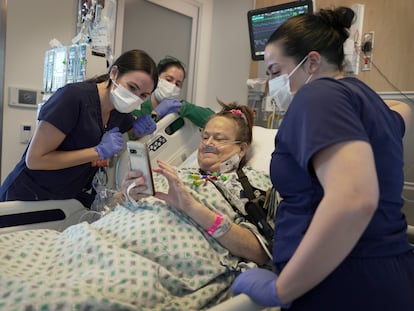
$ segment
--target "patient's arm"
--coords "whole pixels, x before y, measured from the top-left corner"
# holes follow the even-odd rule
[[[216,221],[216,213],[193,198],[177,174],[175,168],[162,161],[158,161],[159,167],[152,170],[165,176],[169,183],[169,189],[168,193],[157,192],[156,197],[165,201],[179,210],[184,212],[206,230]],[[269,259],[265,251],[253,233],[246,228],[233,223],[229,231],[217,239],[220,243],[230,251],[233,255],[254,261],[258,264],[265,264]]]

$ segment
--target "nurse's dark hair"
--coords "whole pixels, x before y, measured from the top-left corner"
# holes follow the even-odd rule
[[[220,111],[212,115],[209,120],[210,120],[216,117],[224,117],[233,120],[237,125],[237,135],[236,140],[246,143],[249,147],[252,142],[252,131],[254,123],[254,115],[252,110],[249,106],[245,105],[240,105],[235,102],[225,103],[218,99],[216,100],[222,108]],[[239,167],[243,167],[247,161],[246,156],[245,155],[240,162]]]
[[[109,78],[109,73],[115,65],[118,69],[118,74],[121,75],[125,74],[131,71],[141,71],[145,72],[150,76],[154,83],[153,91],[156,88],[158,80],[158,73],[155,61],[145,51],[137,49],[133,49],[125,52],[116,59],[112,64],[109,69],[107,74],[102,75],[94,79],[89,80],[97,83],[101,82],[108,81],[108,88],[111,86],[112,82]]]
[[[287,20],[274,31],[267,41],[266,46],[276,42],[280,45],[285,56],[294,57],[298,63],[311,51],[317,51],[326,59],[328,63],[336,65],[338,69],[343,70],[344,58],[343,44],[349,36],[349,29],[354,20],[355,14],[353,10],[347,7],[338,7],[333,9],[322,9],[318,12],[314,14],[306,14],[298,15]]]
[[[183,63],[181,61],[174,57],[170,56],[165,56],[164,58],[160,60],[157,66],[158,72],[159,75],[164,72],[168,70],[171,67],[176,67],[182,70],[184,74],[184,78],[185,80],[186,72],[185,67]]]

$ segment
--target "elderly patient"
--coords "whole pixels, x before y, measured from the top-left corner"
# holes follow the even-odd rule
[[[242,188],[235,171],[246,163],[246,154],[252,139],[252,113],[248,107],[222,103],[223,109],[209,119],[202,133],[202,139],[198,149],[199,168],[178,170],[159,160],[154,176],[156,192],[155,197],[141,197],[143,181],[140,173],[128,172],[123,183],[124,190],[133,182],[136,186],[129,190],[124,203],[118,205],[113,211],[91,224],[84,222],[60,232],[45,230],[22,231],[0,236],[0,309],[13,310],[199,310],[218,303],[230,296],[229,288],[237,273],[249,266],[266,264],[269,258],[264,239],[253,224],[249,223],[233,209],[232,204],[243,210],[245,200],[240,198]],[[265,190],[271,186],[268,175],[243,167],[244,172],[254,187]]]

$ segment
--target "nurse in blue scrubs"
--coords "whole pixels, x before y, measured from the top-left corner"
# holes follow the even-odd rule
[[[131,113],[134,109],[138,109],[143,101],[151,94],[157,85],[158,75],[155,62],[147,53],[141,50],[131,50],[122,54],[110,67],[108,74],[89,81],[68,84],[56,91],[48,101],[43,105],[38,117],[39,122],[35,132],[21,159],[0,187],[0,201],[11,201],[16,200],[29,201],[65,199],[75,198],[87,207],[91,206],[95,195],[91,185],[94,176],[98,169],[99,161],[108,159],[123,149],[122,133],[133,131],[135,120]]]
[[[270,171],[273,184],[283,199],[278,208],[275,223],[273,255],[274,270],[252,269],[240,275],[233,284],[234,294],[246,293],[263,306],[279,306],[289,310],[348,311],[385,310],[414,311],[414,253],[406,234],[407,222],[402,210],[403,204],[402,193],[404,177],[403,138],[410,125],[411,109],[407,104],[396,101],[384,102],[376,92],[355,77],[345,77],[342,72],[344,60],[343,44],[348,37],[354,14],[352,9],[342,7],[322,11],[314,15],[299,15],[288,20],[271,35],[266,45],[264,58],[269,75],[269,92],[279,106],[287,111],[276,136]]]

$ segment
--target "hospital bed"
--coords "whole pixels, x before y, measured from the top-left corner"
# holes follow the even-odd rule
[[[61,231],[84,220],[89,220],[85,215],[91,212],[82,206],[76,199],[68,200],[55,200],[31,202],[16,201],[0,202],[0,234],[22,230],[37,229],[52,229]],[[169,114],[158,123],[156,132],[139,140],[147,143],[152,164],[156,167],[156,159],[161,159],[178,167],[194,167],[197,163],[196,150],[201,137],[199,128],[188,120],[182,118],[177,114]],[[248,157],[250,166],[267,172],[274,141],[276,130],[254,127],[254,140]],[[119,190],[123,176],[129,167],[127,152],[123,152],[114,158],[108,170],[108,186]],[[239,295],[219,304],[211,309],[211,311],[238,310],[263,310],[260,306],[256,304],[246,295]],[[278,310],[277,307],[271,310]]]

